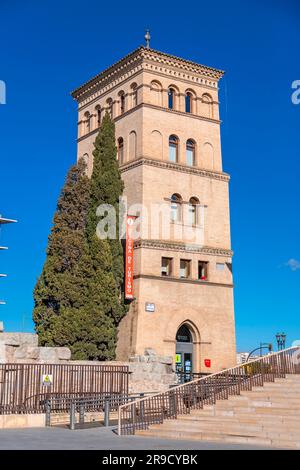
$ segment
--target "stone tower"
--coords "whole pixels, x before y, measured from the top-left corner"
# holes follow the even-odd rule
[[[228,193],[229,175],[223,172],[221,153],[218,84],[222,71],[144,47],[140,47],[74,91],[72,95],[78,103],[78,157],[84,157],[91,175],[93,144],[104,114],[108,109],[115,123],[118,158],[128,204],[132,215],[139,215],[140,235],[134,244],[134,300],[127,315],[120,323],[116,358],[122,360],[136,354],[143,354],[146,348],[153,348],[159,355],[171,355],[179,372],[212,372],[235,365],[235,343],[233,287],[231,264],[232,255],[230,237],[229,197]]]

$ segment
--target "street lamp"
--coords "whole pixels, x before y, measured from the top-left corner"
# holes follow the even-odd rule
[[[278,347],[278,350],[282,350],[285,349],[286,339],[286,334],[284,333],[277,333],[276,335],[276,339]]]

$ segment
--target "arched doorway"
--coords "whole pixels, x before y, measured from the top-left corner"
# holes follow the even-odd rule
[[[193,340],[191,330],[187,324],[182,324],[178,330],[176,336],[176,372],[182,382],[188,381],[192,379],[193,365]]]

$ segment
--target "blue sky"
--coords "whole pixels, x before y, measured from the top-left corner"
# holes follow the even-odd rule
[[[232,244],[234,251],[235,305],[238,350],[253,348],[260,342],[273,341],[276,330],[284,330],[288,336],[288,343],[300,338],[300,301],[299,297],[300,265],[286,262],[300,259],[299,237],[300,233],[299,205],[300,197],[299,173],[300,169],[299,140],[300,105],[291,104],[292,82],[300,78],[299,35],[300,6],[296,0],[232,1],[142,2],[59,1],[1,0],[1,42],[0,79],[7,83],[7,105],[0,105],[0,157],[1,161],[0,214],[18,219],[18,224],[2,229],[0,245],[9,245],[9,251],[0,253],[0,271],[8,273],[8,278],[1,280],[0,297],[5,298],[8,305],[1,306],[0,315],[8,330],[31,331],[32,290],[43,265],[49,231],[58,196],[68,168],[76,160],[76,106],[69,93],[73,89],[143,43],[144,28],[151,28],[151,47],[227,71],[220,85],[223,161],[225,170],[231,174],[231,191]]]

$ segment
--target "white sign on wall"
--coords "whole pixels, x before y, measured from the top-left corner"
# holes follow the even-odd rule
[[[155,312],[155,305],[154,303],[146,302],[145,305],[145,310],[148,312]]]

